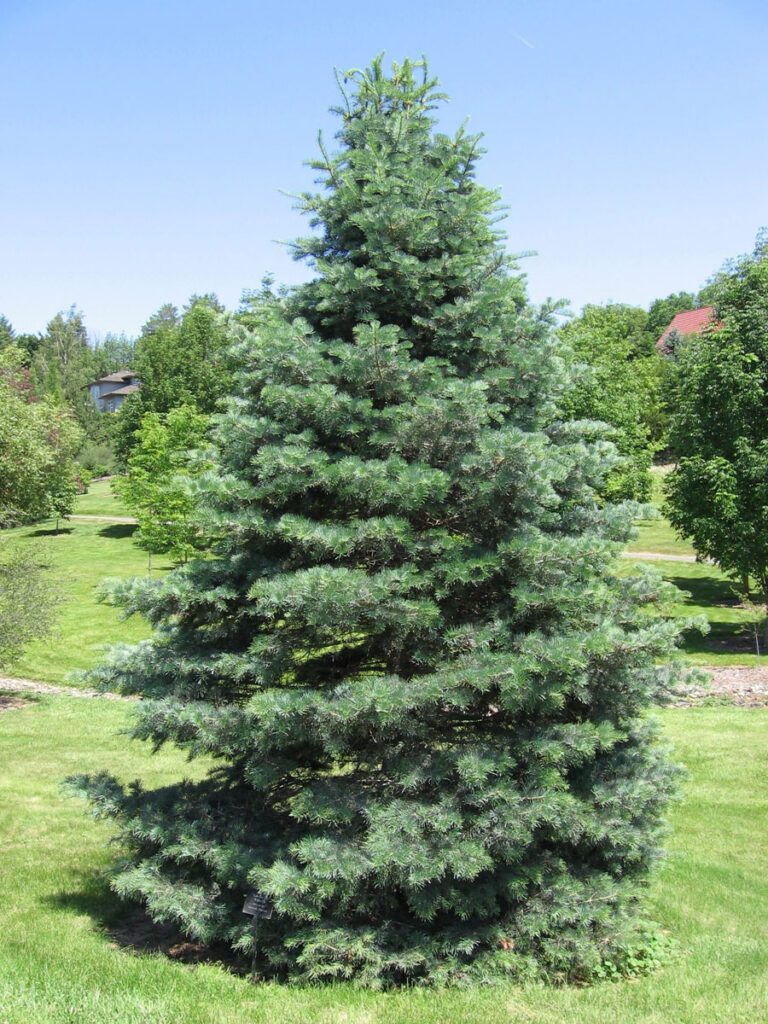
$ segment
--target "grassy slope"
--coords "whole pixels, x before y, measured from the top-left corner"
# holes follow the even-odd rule
[[[122,620],[117,610],[96,600],[95,588],[105,577],[143,575],[147,572],[147,554],[129,540],[136,528],[128,524],[71,520],[55,535],[53,521],[5,532],[2,539],[24,546],[33,546],[50,560],[62,597],[57,619],[57,630],[55,636],[31,644],[22,658],[7,673],[47,682],[63,683],[70,671],[89,667],[97,662],[106,645],[117,640],[133,642],[149,636],[148,624],[138,619]],[[79,497],[76,512],[87,514],[124,516],[128,512],[110,493],[107,480],[93,484],[91,492]],[[153,574],[167,571],[171,567],[164,556],[154,556]]]
[[[629,544],[628,550],[695,557],[695,550],[689,542],[679,538],[667,520],[663,517],[650,520],[642,520],[637,523],[638,537]],[[664,478],[672,467],[668,465],[651,467],[652,487],[650,502],[660,514],[664,499],[663,486]]]
[[[376,1022],[386,1024],[512,1024],[535,1021],[550,1024],[745,1024],[768,1019],[768,899],[764,839],[768,823],[768,755],[764,741],[768,711],[733,709],[670,710],[664,713],[665,725],[690,773],[685,801],[673,808],[675,832],[670,855],[651,889],[651,911],[683,944],[683,956],[651,977],[584,988],[501,988],[442,992],[363,993],[346,987],[300,988],[268,985],[256,989],[213,964],[193,968],[157,955],[135,955],[116,944],[108,930],[124,913],[107,889],[103,873],[111,855],[105,844],[110,827],[89,822],[79,801],[61,794],[57,779],[71,771],[96,770],[106,765],[126,780],[139,775],[150,785],[191,771],[173,750],[152,757],[143,745],[129,745],[116,731],[126,723],[125,703],[47,697],[32,707],[0,714],[0,831],[4,837],[0,895],[0,1019],[6,1024],[178,1024],[214,1024]]]
[[[650,520],[642,520],[637,523],[638,535],[628,546],[628,551],[643,552],[650,552],[689,557],[694,557],[696,552],[690,543],[679,538],[665,518]]]
[[[92,482],[86,494],[78,496],[75,514],[114,516],[122,517],[131,515],[130,511],[123,504],[121,500],[112,493],[109,479],[103,479]]]

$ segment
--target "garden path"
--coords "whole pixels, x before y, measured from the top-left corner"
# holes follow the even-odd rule
[[[768,707],[768,665],[755,667],[735,666],[696,666],[701,672],[711,677],[709,684],[704,682],[695,684],[689,688],[672,705],[676,707],[690,707],[707,701],[718,700],[744,707]],[[0,675],[0,711],[23,705],[23,693],[50,694],[60,694],[77,698],[97,698],[120,700],[132,700],[137,698],[110,693],[102,693],[92,690],[58,686],[51,684]]]

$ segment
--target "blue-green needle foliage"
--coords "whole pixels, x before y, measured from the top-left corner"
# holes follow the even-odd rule
[[[233,325],[241,368],[237,393],[216,426],[217,470],[198,481],[213,553],[159,581],[133,581],[118,594],[128,610],[145,613],[156,627],[153,641],[115,655],[97,674],[109,688],[143,695],[134,734],[158,745],[168,741],[219,763],[206,780],[152,791],[121,787],[107,775],[86,782],[98,810],[117,819],[128,858],[114,878],[117,892],[145,902],[154,918],[177,921],[198,940],[222,940],[249,956],[253,931],[241,911],[244,892],[255,888],[270,897],[276,912],[260,929],[258,961],[263,976],[316,980],[352,977],[367,985],[488,980],[498,976],[585,978],[643,957],[637,898],[658,851],[662,817],[675,776],[644,712],[667,692],[671,672],[655,665],[673,649],[675,629],[646,608],[665,596],[657,579],[619,575],[614,554],[629,532],[627,511],[595,502],[594,491],[614,463],[613,447],[590,437],[595,425],[558,422],[558,398],[567,383],[545,310],[533,310],[500,242],[497,195],[475,182],[478,137],[436,135],[432,112],[442,98],[423,64],[406,62],[386,75],[380,61],[344,77],[337,150],[316,161],[322,191],[301,198],[316,231],[294,247],[317,270],[315,280],[265,304],[249,326]]]

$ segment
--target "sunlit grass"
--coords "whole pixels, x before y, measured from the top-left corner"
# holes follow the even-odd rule
[[[641,520],[635,524],[639,535],[628,544],[627,550],[634,552],[649,552],[680,556],[695,557],[696,553],[692,545],[688,542],[679,538],[667,520],[663,518],[649,520]]]
[[[684,638],[683,650],[693,664],[717,666],[754,666],[760,663],[755,642],[755,625],[760,630],[764,616],[763,611],[745,606],[741,596],[735,592],[732,580],[710,562],[664,561],[653,563],[664,577],[687,593],[672,610],[673,616],[684,617],[704,615],[710,623],[710,631],[706,636],[695,630],[687,632]],[[637,522],[639,536],[628,545],[628,552],[654,553],[692,557],[697,553],[690,543],[679,539],[666,518]],[[652,501],[659,509],[663,501],[662,485],[664,477],[671,467],[661,466],[652,468],[653,488]]]
[[[8,669],[8,673],[45,682],[63,683],[71,670],[87,668],[97,663],[108,644],[120,641],[133,642],[150,636],[149,625],[137,616],[124,621],[117,609],[97,601],[95,588],[106,577],[142,576],[147,573],[147,554],[132,543],[131,538],[136,528],[131,524],[94,522],[72,520],[54,534],[54,523],[50,522],[4,532],[2,540],[29,547],[42,554],[52,565],[51,577],[60,591],[61,599],[57,614],[55,635],[31,643],[22,658]],[[168,571],[170,564],[164,556],[153,556],[153,576]]]
[[[120,734],[130,710],[124,702],[46,698],[32,706],[0,715],[0,834],[3,838],[3,868],[0,880],[0,1020],[9,1024],[257,1024],[366,1024],[515,1024],[532,1021],[548,1024],[745,1024],[768,1019],[768,878],[765,871],[765,835],[768,828],[768,711],[721,708],[664,711],[664,724],[690,774],[681,803],[673,807],[669,854],[649,892],[650,913],[681,942],[681,956],[653,976],[584,988],[513,987],[509,985],[453,991],[360,992],[348,986],[302,987],[267,985],[255,988],[215,963],[191,967],[158,954],[137,954],[121,946],[110,930],[125,920],[126,909],[110,894],[104,873],[116,853],[108,847],[109,825],[92,823],[80,801],[63,795],[57,781],[67,773],[108,768],[125,780],[139,776],[153,786],[203,769],[170,749],[152,757],[144,745],[129,742]]]
[[[93,482],[86,493],[78,496],[73,514],[113,516],[122,517],[131,516],[131,512],[123,503],[121,499],[112,493],[110,479],[104,479]]]

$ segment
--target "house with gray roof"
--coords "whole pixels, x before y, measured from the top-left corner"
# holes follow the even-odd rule
[[[96,380],[87,385],[91,397],[101,412],[114,412],[118,410],[127,396],[139,390],[139,381],[135,373],[129,370],[122,370],[110,374]]]

